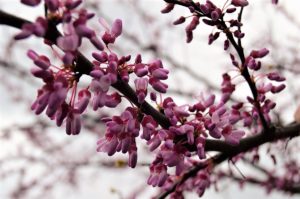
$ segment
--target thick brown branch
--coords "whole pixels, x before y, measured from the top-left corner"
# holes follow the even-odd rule
[[[124,95],[133,103],[138,107],[145,113],[152,116],[163,128],[168,128],[170,125],[169,120],[165,116],[155,109],[149,104],[145,102],[139,105],[137,97],[134,91],[128,84],[124,82],[120,79],[116,83],[111,85]],[[32,23],[26,20],[4,12],[0,10],[0,24],[6,25],[20,29],[26,23]],[[92,71],[93,65],[84,55],[78,52],[76,62],[76,72],[79,72],[80,75],[87,74],[87,75]],[[48,29],[45,38],[55,44],[57,38],[61,35],[58,31],[55,26],[50,23],[48,26]]]
[[[160,123],[161,126],[165,128],[169,128],[170,124],[167,118],[162,114],[155,109],[148,103],[139,104],[135,93],[133,89],[126,83],[120,80],[112,86],[123,94],[131,101],[136,105],[140,107],[143,112],[152,116],[156,121]],[[272,141],[273,140],[268,140],[264,139],[269,136],[258,135],[248,138],[243,139],[240,145],[236,146],[232,146],[228,144],[223,141],[217,140],[206,140],[206,151],[218,151],[226,153],[234,150],[243,151],[244,146],[256,142]],[[31,23],[26,20],[6,13],[0,10],[0,24],[3,24],[20,29],[24,23]],[[78,53],[77,62],[77,66],[76,70],[82,74],[89,74],[93,66],[91,62],[87,59],[80,53]],[[51,27],[47,32],[45,38],[55,43],[56,42],[56,38],[60,35],[56,28]],[[277,134],[273,135],[274,139],[279,139],[297,136],[293,131],[293,135],[283,133],[281,134],[277,132],[281,129],[276,130]],[[287,129],[290,133],[290,128],[294,128],[299,129],[299,128],[294,127],[298,125],[292,125],[281,131],[285,132]]]
[[[250,137],[241,140],[240,144],[236,146],[232,146],[221,141],[212,141],[208,143],[213,145],[210,146],[206,145],[206,150],[209,150],[210,147],[214,148],[213,144],[223,153],[221,153],[207,160],[205,164],[201,163],[192,168],[181,177],[181,179],[174,183],[172,187],[166,191],[160,194],[157,198],[162,199],[166,197],[171,193],[175,191],[177,186],[183,183],[188,179],[194,177],[197,173],[199,171],[205,168],[209,165],[212,166],[216,166],[226,160],[230,159],[239,154],[243,153],[267,143],[285,139],[290,138],[296,137],[300,135],[300,124],[295,124],[295,123],[285,127],[273,129],[274,133],[267,134],[263,132],[257,135]]]

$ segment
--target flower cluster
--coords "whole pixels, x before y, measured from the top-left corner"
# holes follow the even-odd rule
[[[121,151],[123,153],[129,153],[129,160],[128,165],[133,168],[136,166],[137,160],[137,148],[135,139],[139,134],[140,126],[137,118],[138,116],[138,109],[129,107],[119,116],[115,116],[107,121],[106,122],[106,130],[105,137],[101,139],[97,142],[98,146],[97,151],[106,152],[110,156],[117,152]]]
[[[270,53],[265,47],[259,50],[253,50],[245,57],[241,44],[241,39],[245,37],[245,33],[241,32],[242,24],[239,18],[236,19],[224,20],[225,16],[235,12],[241,10],[250,3],[246,0],[237,0],[227,1],[222,8],[217,7],[212,1],[207,0],[205,3],[182,1],[180,5],[188,8],[192,15],[191,20],[185,29],[187,42],[191,42],[193,38],[193,32],[200,23],[200,18],[204,24],[215,27],[216,31],[210,34],[208,38],[208,44],[211,44],[218,39],[221,33],[225,34],[226,38],[224,41],[224,50],[230,50],[231,45],[239,57],[240,61],[237,60],[234,53],[230,53],[232,65],[238,70],[238,75],[243,77],[251,90],[253,96],[247,96],[246,99],[240,99],[233,103],[230,108],[232,93],[237,89],[233,79],[228,73],[223,74],[223,81],[221,85],[221,96],[220,100],[217,104],[215,95],[199,95],[197,104],[191,105],[177,106],[171,98],[166,98],[161,105],[163,111],[166,116],[170,120],[171,126],[168,131],[164,131],[167,136],[163,136],[164,141],[163,145],[161,139],[155,143],[161,144],[156,160],[152,163],[152,167],[166,168],[160,165],[164,165],[168,167],[176,166],[175,176],[181,176],[182,167],[189,168],[190,153],[189,146],[194,145],[193,148],[197,148],[197,153],[200,160],[205,158],[205,142],[207,138],[223,139],[228,143],[234,145],[238,144],[245,133],[240,126],[257,129],[267,128],[271,121],[270,112],[277,104],[267,97],[268,93],[278,93],[286,87],[282,82],[286,79],[276,72],[264,74],[258,74],[262,67],[261,59]],[[174,177],[172,174],[167,178],[157,178],[156,181],[151,178],[150,183],[154,186],[160,185],[162,180],[166,182]],[[174,9],[176,3],[174,0],[174,4],[170,3],[162,10],[162,13],[167,13]],[[181,16],[172,23],[178,25],[184,23],[188,17]],[[153,176],[164,176],[165,170],[151,170]],[[176,191],[181,190],[177,186]],[[181,198],[179,195],[174,198]],[[200,195],[204,192],[199,191]],[[274,4],[278,1],[272,1]],[[161,175],[157,173],[162,171]],[[184,185],[189,184],[186,181]]]
[[[111,26],[101,17],[99,21],[104,31],[100,35],[94,30],[87,26],[87,22],[95,15],[80,7],[81,0],[44,0],[47,9],[46,18],[39,17],[35,23],[25,24],[15,39],[24,39],[32,35],[40,37],[46,37],[49,30],[61,25],[62,33],[53,41],[46,41],[61,62],[61,66],[55,66],[47,56],[39,54],[32,50],[28,50],[28,56],[36,66],[30,71],[34,76],[41,79],[44,83],[43,87],[38,90],[37,98],[32,107],[36,114],[40,114],[45,110],[47,116],[56,122],[57,126],[61,126],[65,121],[67,134],[72,135],[79,134],[81,127],[81,116],[90,103],[94,111],[103,107],[116,108],[121,102],[124,94],[126,99],[135,94],[132,106],[127,107],[120,115],[102,119],[106,124],[105,136],[97,142],[97,151],[107,153],[110,157],[118,151],[129,155],[128,166],[134,168],[137,164],[137,138],[144,140],[151,151],[157,154],[150,167],[149,185],[162,187],[168,189],[178,176],[182,176],[186,170],[198,163],[202,163],[206,158],[205,144],[207,139],[220,139],[231,145],[238,145],[245,134],[243,127],[251,127],[255,122],[261,125],[264,121],[271,122],[269,114],[276,104],[266,97],[267,93],[278,93],[286,87],[283,83],[272,83],[286,80],[280,74],[273,72],[263,75],[255,75],[262,67],[261,59],[269,53],[268,49],[255,50],[251,51],[248,56],[244,57],[243,48],[237,45],[245,35],[241,30],[242,24],[239,19],[223,20],[224,14],[229,14],[248,5],[248,0],[237,0],[227,1],[223,8],[219,8],[209,0],[204,4],[187,1],[182,2],[192,13],[192,19],[185,29],[188,43],[193,40],[193,32],[200,23],[200,18],[207,25],[216,27],[216,32],[209,35],[209,44],[213,43],[223,32],[227,37],[224,42],[224,50],[228,50],[231,43],[235,47],[241,63],[235,58],[234,52],[230,54],[231,61],[234,67],[247,82],[253,95],[246,98],[247,102],[243,101],[231,102],[231,98],[236,88],[233,78],[227,73],[223,74],[220,100],[212,93],[205,94],[201,93],[194,104],[177,105],[171,97],[164,98],[161,94],[161,101],[157,103],[156,92],[163,94],[167,92],[168,85],[162,81],[168,79],[169,70],[165,69],[161,60],[157,59],[145,63],[139,53],[132,62],[131,55],[120,56],[109,48],[122,33],[123,25],[121,19],[116,19]],[[210,184],[210,172],[208,167],[198,173],[195,177],[178,186],[172,198],[180,198],[184,190],[196,190],[200,197]],[[93,60],[89,69],[82,70],[78,63],[78,57],[82,56],[78,50],[84,40],[88,41],[98,50],[92,53]],[[156,113],[165,117],[169,124],[164,126],[142,107],[146,102],[149,86],[153,87],[150,97],[158,106]],[[88,87],[78,90],[80,77],[84,74],[91,76],[91,81]],[[129,84],[133,85],[135,89],[130,90],[130,94],[118,91],[119,83],[123,83],[130,88]],[[21,0],[25,5],[34,6],[40,4],[41,0]],[[167,4],[166,8],[161,11],[166,14],[174,8],[175,4]],[[187,19],[182,16],[174,22],[175,25],[184,23]],[[175,168],[174,174],[168,170],[171,166]],[[114,87],[118,90],[110,93],[110,87]],[[53,48],[55,44],[59,49]],[[129,78],[134,76],[133,80]],[[197,161],[194,156],[198,157]]]
[[[36,66],[31,71],[34,76],[43,80],[45,84],[38,92],[38,99],[33,103],[32,108],[36,114],[40,114],[46,109],[47,116],[56,120],[57,125],[61,126],[66,118],[66,128],[67,134],[79,134],[81,124],[80,115],[84,112],[91,100],[93,111],[104,106],[112,108],[116,107],[121,101],[121,96],[118,92],[108,93],[110,87],[118,81],[118,78],[125,82],[129,82],[129,75],[134,73],[137,77],[134,81],[139,104],[143,103],[147,95],[148,83],[157,91],[165,93],[168,86],[161,81],[168,79],[168,70],[164,69],[161,60],[155,60],[148,63],[142,63],[142,59],[140,55],[137,56],[133,64],[128,64],[132,56],[125,56],[119,57],[109,49],[108,45],[113,44],[122,32],[122,20],[116,19],[110,27],[104,19],[100,18],[99,22],[104,29],[103,33],[98,37],[95,31],[87,26],[87,21],[91,19],[95,15],[82,8],[78,8],[82,1],[74,1],[70,0],[66,1],[49,0],[44,2],[48,9],[46,18],[40,17],[32,24],[29,23],[24,25],[21,32],[15,36],[15,39],[23,39],[27,38],[31,35],[41,37],[45,36],[49,28],[47,24],[55,22],[62,25],[63,33],[54,41],[46,41],[50,45],[56,44],[61,51],[59,52],[52,47],[53,52],[62,60],[62,66],[54,66],[46,55],[39,55],[32,50],[28,50],[28,56],[33,61]],[[78,54],[78,49],[81,45],[83,38],[87,38],[99,51],[92,54],[94,59],[93,63],[93,67],[89,74],[92,78],[90,85],[77,93],[78,82],[81,75],[75,59]],[[40,1],[22,1],[25,5],[34,6],[38,5]],[[66,102],[69,97],[69,103]]]
[[[70,102],[68,105],[66,102],[66,100],[69,89],[72,88],[74,83],[76,84],[71,70],[67,68],[61,69],[55,71],[50,68],[51,64],[49,60],[46,56],[40,55],[31,50],[28,51],[28,56],[33,60],[36,67],[32,68],[31,72],[34,76],[42,79],[45,84],[42,88],[38,90],[38,95],[36,101],[32,105],[32,110],[34,110],[36,114],[41,114],[46,108],[46,114],[50,119],[55,119],[58,126],[61,126],[64,120],[66,119],[66,133],[74,135],[79,133],[81,128],[80,114],[84,112],[88,104],[89,99],[91,95],[88,90],[81,90],[78,95],[78,100],[75,104],[75,90],[73,90]]]

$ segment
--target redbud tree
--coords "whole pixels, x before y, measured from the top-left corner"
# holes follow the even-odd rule
[[[67,135],[73,135],[72,139],[81,139],[83,127],[93,129],[99,138],[90,144],[95,144],[96,152],[103,153],[113,157],[120,153],[127,155],[126,160],[118,161],[118,165],[108,162],[102,164],[110,166],[136,168],[142,165],[148,168],[144,184],[158,188],[158,194],[153,198],[185,198],[185,193],[190,192],[196,193],[200,197],[211,187],[217,187],[219,181],[228,178],[243,185],[248,183],[259,185],[269,191],[278,190],[288,194],[296,194],[300,192],[300,179],[299,166],[296,160],[289,158],[278,172],[266,169],[259,164],[261,146],[265,144],[282,146],[286,148],[292,138],[299,136],[300,127],[299,120],[299,113],[294,115],[296,122],[284,124],[276,116],[276,96],[287,87],[286,80],[280,67],[269,69],[264,60],[271,54],[267,46],[257,49],[247,49],[243,47],[243,41],[247,40],[247,32],[243,32],[243,14],[250,6],[251,2],[246,0],[224,0],[221,4],[217,1],[165,0],[165,7],[161,9],[161,18],[178,8],[187,10],[184,16],[178,15],[173,20],[173,26],[177,26],[185,32],[185,37],[178,42],[197,42],[195,31],[205,26],[211,28],[211,33],[207,35],[208,45],[214,45],[217,41],[222,43],[222,49],[228,56],[229,69],[224,67],[220,86],[211,86],[211,91],[203,90],[185,103],[177,102],[170,91],[172,85],[167,85],[173,71],[162,61],[161,53],[156,53],[156,58],[150,60],[144,59],[143,52],[119,52],[116,47],[120,39],[126,36],[126,26],[120,18],[109,21],[93,12],[92,8],[83,4],[82,0],[22,0],[19,2],[33,10],[40,6],[44,7],[44,14],[32,22],[0,9],[0,24],[20,29],[13,37],[15,45],[30,38],[38,38],[40,44],[49,49],[49,54],[41,52],[38,46],[27,46],[27,58],[32,61],[31,77],[40,80],[35,99],[31,96],[31,110],[39,117],[46,116],[60,131],[64,130]],[[250,165],[255,169],[263,173],[264,178],[246,175],[236,166],[240,161]],[[114,114],[102,115],[94,118],[92,125],[87,125],[90,112],[100,113],[108,109]],[[141,163],[138,153],[144,147],[151,158],[148,163]],[[20,199],[24,191],[35,185],[33,183],[14,192],[12,196]],[[217,169],[219,165],[226,161],[235,167],[228,170]],[[271,157],[275,166],[278,158],[270,149],[262,155]],[[242,85],[246,87],[250,94],[245,94],[238,88]],[[85,53],[84,45],[89,45],[92,49],[91,53]],[[92,127],[98,123],[104,124],[104,128],[98,129]],[[97,19],[97,26],[91,26],[89,21]],[[22,128],[32,133],[35,127]],[[278,2],[273,0],[267,3],[277,6]],[[43,119],[36,124],[45,127]],[[149,46],[152,51],[157,52],[156,46]],[[88,160],[78,164],[92,164]],[[30,133],[32,140],[37,138]],[[77,180],[69,179],[73,184]]]

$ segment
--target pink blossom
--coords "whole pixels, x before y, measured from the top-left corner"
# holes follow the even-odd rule
[[[67,116],[70,110],[70,108],[68,104],[64,102],[57,111],[55,116],[56,120],[56,124],[57,126],[61,126],[64,120]]]
[[[63,36],[58,37],[57,41],[57,45],[64,51],[75,51],[79,46],[79,39],[78,35],[74,34],[73,35],[69,35]]]
[[[285,89],[286,85],[285,87],[285,84],[281,84],[277,86],[272,86],[271,91],[273,93],[278,93]]]
[[[161,10],[161,13],[165,14],[171,12],[174,8],[175,4],[169,3],[168,3],[165,8]]]
[[[206,158],[205,149],[205,139],[201,137],[198,137],[196,140],[197,154],[199,158],[199,159],[203,159]]]
[[[47,22],[44,18],[40,17],[39,18],[38,17],[34,23],[25,23],[22,27],[22,31],[14,37],[17,40],[23,39],[27,38],[33,34],[38,37],[42,37],[46,34],[47,28]]]
[[[29,6],[38,6],[36,5],[40,4],[41,0],[21,0],[21,4],[22,3]]]
[[[104,47],[101,41],[94,35],[90,37],[90,40],[93,45],[99,50],[101,51],[104,50]]]
[[[91,93],[86,89],[82,89],[84,90],[79,91],[78,96],[78,100],[76,104],[75,105],[75,109],[79,114],[80,112],[80,114],[84,112],[87,107],[89,103],[90,97],[91,99]]]
[[[112,108],[114,108],[119,104],[121,103],[121,96],[116,92],[114,92],[114,93],[110,95],[106,95],[105,100],[105,106]]]
[[[163,158],[163,162],[168,166],[171,167],[178,166],[184,159],[184,155],[180,153],[179,152],[176,148],[177,148],[171,140],[167,140],[162,146],[160,152],[161,157]]]
[[[122,21],[121,19],[117,19],[113,22],[111,30],[111,35],[116,38],[122,34]]]
[[[102,38],[103,42],[107,45],[111,43],[112,44],[114,43],[117,37],[121,35],[122,31],[122,21],[119,19],[117,19],[113,22],[111,30],[110,29],[110,28],[106,21],[102,18],[100,18],[99,21],[100,23],[106,30],[102,36]]]
[[[46,112],[46,113],[50,118],[55,115],[55,113],[65,100],[67,95],[67,84],[63,78],[62,76],[61,78],[56,80],[56,82],[54,82],[51,93],[49,97],[48,106]]]
[[[80,114],[76,113],[75,112],[71,110],[68,114],[66,120],[66,133],[69,135],[76,135],[80,133],[81,127],[81,123]]]
[[[65,2],[65,6],[70,10],[74,9],[79,6],[82,2],[82,0],[73,0],[71,1],[67,1]]]
[[[269,50],[265,48],[264,48],[260,50],[255,50],[251,51],[250,56],[252,56],[254,58],[262,58],[268,54],[269,52]]]
[[[104,52],[98,53],[92,53],[92,56],[98,61],[102,63],[106,62],[108,60],[108,56],[106,52],[102,51]]]
[[[167,171],[167,167],[166,166],[162,164],[158,164],[152,163],[150,167],[150,175],[147,182],[148,184],[153,186],[154,187],[158,186],[159,187],[163,186],[166,181],[168,177]]]
[[[186,18],[182,16],[180,17],[172,23],[174,24],[172,25],[178,25],[184,23],[186,19]]]
[[[235,145],[239,144],[240,139],[245,135],[245,132],[241,130],[232,130],[232,127],[230,126],[225,127],[222,131],[222,135],[224,136],[226,142],[232,145]]]
[[[139,131],[140,125],[137,119],[137,110],[133,108],[129,107],[119,116],[115,116],[111,118],[113,119],[107,121],[106,124],[107,130],[106,128],[105,138],[101,138],[98,142],[98,146],[97,151],[105,152],[112,156],[115,152],[120,151],[123,153],[129,152],[129,160],[128,164],[132,167],[135,167],[137,159],[136,147],[135,138],[139,135]],[[109,146],[112,145],[114,146]]]
[[[169,77],[168,76],[169,71],[165,69],[161,68],[158,68],[156,69],[152,71],[151,70],[151,75],[155,78],[161,80],[165,80]]]
[[[161,93],[166,93],[168,86],[168,85],[156,79],[152,78],[150,78],[149,80],[150,86],[151,84],[153,88],[157,91]]]
[[[48,82],[52,81],[54,77],[51,70],[44,70],[40,68],[35,67],[31,69],[31,72],[35,77],[40,78],[44,80],[44,82]]]
[[[137,150],[135,144],[133,148],[132,146],[129,152],[129,155],[128,166],[132,168],[135,168],[137,163]]]
[[[138,78],[140,79],[135,79],[134,84],[135,82],[136,92],[138,100],[139,103],[143,103],[147,94],[148,79],[146,78]]]
[[[114,155],[117,150],[116,149],[118,144],[118,140],[117,140],[116,136],[105,136],[105,138],[100,139],[97,143],[98,147],[97,148],[97,152],[104,152],[108,154],[110,156]]]
[[[139,64],[136,64],[134,70],[135,74],[139,77],[142,77],[148,74],[148,67],[145,65],[141,63],[137,63]]]
[[[271,72],[273,73],[268,73],[267,75],[268,79],[279,82],[284,81],[285,81],[285,78],[282,76],[277,72]]]
[[[247,0],[232,0],[231,3],[233,5],[239,7],[244,7],[248,5],[249,4]]]
[[[143,132],[141,136],[141,138],[147,140],[147,141],[151,139],[150,138],[153,133],[158,126],[157,122],[149,115],[145,115],[143,118],[141,123],[143,127]]]
[[[57,10],[59,7],[59,2],[60,4],[59,0],[45,0],[45,4],[46,4],[48,9],[52,12],[58,11]]]

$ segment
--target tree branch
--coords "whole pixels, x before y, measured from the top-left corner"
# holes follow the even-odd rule
[[[205,161],[205,163],[201,163],[192,168],[184,174],[178,181],[173,184],[171,188],[160,194],[156,199],[162,199],[166,197],[171,193],[175,191],[177,186],[183,183],[188,179],[195,176],[197,172],[205,168],[209,165],[209,166],[213,167],[218,165],[224,161],[232,158],[237,155],[248,151],[252,149],[260,146],[266,143],[272,142],[285,139],[290,138],[296,137],[300,135],[300,124],[292,123],[294,124],[289,125],[285,127],[277,128],[273,128],[273,133],[267,133],[269,134],[263,132],[254,136],[242,139],[239,145],[235,146],[232,146],[224,142],[215,140],[208,143],[214,145],[218,148],[221,153]],[[206,146],[206,150],[210,150],[210,147],[215,148],[212,146]]]
[[[219,164],[228,159],[230,159],[240,153],[249,151],[254,148],[266,143],[288,138],[291,138],[299,136],[300,124],[295,124],[295,123],[285,127],[266,129],[273,133],[265,133],[266,130],[263,131],[259,134],[241,140],[239,145],[235,146],[230,145],[223,141],[217,140],[207,140],[205,147],[206,151],[220,151],[221,153],[209,159],[203,163],[199,164],[192,168],[182,176],[180,180],[175,183],[169,190],[161,194],[158,198],[165,198],[168,194],[172,192],[176,189],[177,185],[184,183],[187,179],[194,176],[197,172],[211,164],[215,166]],[[170,124],[168,119],[162,114],[146,102],[139,104],[136,95],[134,91],[128,84],[124,82],[120,78],[115,84],[111,85],[123,94],[132,102],[137,106],[145,113],[152,116],[163,128],[169,128]],[[6,13],[0,10],[0,24],[2,24],[17,28],[21,28],[24,23],[31,23],[26,20]],[[93,66],[91,62],[79,52],[78,53],[76,67],[76,71],[82,74],[87,74],[91,71]],[[44,38],[54,43],[55,43],[60,34],[56,28],[56,27],[50,24],[50,25]],[[230,33],[228,38],[234,40],[233,44],[236,44],[231,33]],[[242,51],[238,51],[238,52],[243,54]],[[241,57],[241,61],[244,56]],[[254,82],[253,84],[256,90]]]
[[[136,95],[134,90],[126,83],[119,78],[118,77],[118,81],[114,84],[112,86],[129,99],[133,103],[138,107],[145,113],[152,116],[162,127],[167,129],[170,125],[169,120],[161,113],[152,107],[149,103],[145,102],[141,104],[139,103]],[[0,24],[2,24],[21,29],[25,23],[32,23],[26,20],[4,12],[4,11],[0,10]],[[76,65],[75,70],[80,74],[79,76],[84,74],[89,75],[94,65],[82,54],[79,51],[77,54]],[[54,25],[50,23],[47,30],[46,34],[44,38],[50,41],[55,44],[57,39],[60,35],[60,34]]]
[[[254,105],[257,109],[261,123],[267,134],[269,127],[269,126],[262,112],[260,104],[258,98],[258,92],[255,83],[252,79],[249,72],[247,67],[244,66],[245,62],[245,57],[243,48],[239,39],[238,43],[237,43],[232,33],[229,29],[222,17],[222,18],[217,21],[222,28],[220,28],[225,34],[228,39],[233,46],[237,53],[239,57],[241,62],[241,66],[240,70],[242,75],[246,81],[252,93],[254,101],[255,101]],[[204,16],[210,19],[211,19],[211,16],[207,14],[202,13],[202,12],[198,6],[192,1],[188,1],[188,2],[184,1],[172,0],[164,0],[165,2],[180,5],[187,8],[192,7],[193,7],[195,14],[196,14],[200,17],[204,17]],[[241,20],[242,13],[243,9],[242,8],[240,14],[239,12],[238,20]]]

